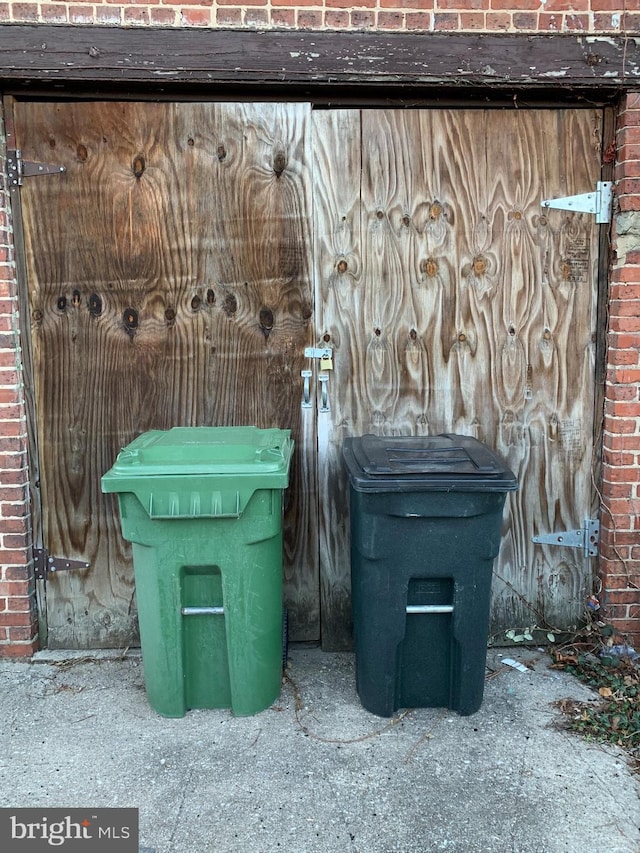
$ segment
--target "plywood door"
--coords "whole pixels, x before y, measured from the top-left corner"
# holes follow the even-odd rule
[[[592,511],[592,485],[598,228],[592,215],[542,209],[542,199],[590,191],[600,177],[602,114],[590,110],[475,111],[355,110],[314,112],[315,167],[314,216],[318,312],[317,341],[334,347],[334,368],[329,381],[330,412],[319,415],[320,528],[323,637],[326,647],[341,648],[349,644],[348,489],[340,458],[344,437],[368,432],[391,435],[456,432],[475,436],[502,454],[520,480],[520,490],[507,498],[502,546],[495,568],[492,614],[494,632],[534,625],[564,629],[579,620],[592,585],[592,567],[578,550],[534,545],[531,538],[538,533],[579,528]]]
[[[144,430],[182,425],[242,425],[291,428],[297,445],[285,515],[285,589],[294,639],[317,639],[319,614],[317,567],[315,421],[301,418],[299,385],[305,344],[312,342],[310,112],[306,105],[245,104],[59,103],[15,103],[16,139],[25,159],[63,165],[64,175],[26,179],[21,192],[30,317],[41,498],[40,536],[51,554],[89,561],[90,570],[61,573],[47,581],[48,644],[54,648],[124,646],[136,641],[136,619],[131,557],[120,533],[116,502],[100,492],[100,476],[111,466],[119,449]]]

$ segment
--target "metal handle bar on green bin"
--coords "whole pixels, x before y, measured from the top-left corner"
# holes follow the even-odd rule
[[[432,605],[407,605],[405,609],[407,614],[428,614],[451,613],[454,609],[453,605],[442,605],[434,604]]]
[[[197,615],[224,615],[224,607],[220,606],[189,606],[181,608],[181,614],[186,616]]]

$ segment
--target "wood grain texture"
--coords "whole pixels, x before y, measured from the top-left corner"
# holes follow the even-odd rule
[[[577,550],[533,545],[531,538],[538,533],[578,528],[590,514],[598,237],[593,216],[541,209],[541,199],[589,191],[599,177],[602,114],[591,111],[407,111],[349,112],[351,126],[344,138],[361,139],[362,167],[359,212],[356,198],[350,200],[351,219],[360,221],[360,244],[349,248],[359,260],[357,286],[342,289],[338,305],[330,271],[335,264],[335,248],[318,240],[317,268],[321,277],[323,329],[334,340],[349,339],[349,348],[337,351],[335,385],[338,391],[331,430],[326,435],[327,470],[337,469],[342,436],[370,432],[387,435],[456,432],[475,436],[501,453],[520,480],[520,490],[507,499],[502,547],[496,564],[492,616],[494,632],[534,624],[566,628],[579,620],[592,585],[592,566]],[[325,559],[334,588],[347,589],[348,562],[344,537],[326,538],[334,553]],[[342,207],[330,193],[323,192],[323,222],[339,222]],[[345,505],[346,481],[337,475],[336,510],[326,510],[327,518],[339,517]],[[331,170],[322,179],[323,188],[336,182]],[[332,122],[324,117],[324,130],[331,140]]]
[[[0,26],[0,62],[4,79],[56,81],[114,81],[119,84],[140,81],[166,89],[181,84],[213,86],[217,83],[323,86],[350,83],[383,83],[406,93],[406,86],[442,84],[459,87],[526,88],[552,89],[587,88],[613,92],[636,86],[640,75],[640,47],[636,39],[613,35],[534,34],[245,31],[195,29],[140,29],[9,24]]]
[[[242,425],[291,428],[297,445],[285,521],[285,583],[294,639],[318,637],[317,549],[314,429],[301,423],[298,386],[305,345],[311,340],[312,293],[310,251],[309,107],[305,106],[120,103],[19,103],[16,107],[17,136],[25,158],[59,163],[68,169],[64,176],[26,180],[22,195],[30,296],[40,458],[44,538],[51,553],[90,561],[91,570],[58,576],[48,584],[49,645],[61,647],[126,646],[136,637],[131,559],[121,536],[115,499],[100,494],[100,476],[112,465],[118,450],[143,430],[181,425]]]
[[[327,650],[348,648],[351,642],[348,497],[341,455],[343,439],[357,431],[366,410],[365,371],[358,368],[364,355],[359,348],[359,333],[362,326],[363,300],[361,209],[360,201],[361,159],[359,110],[313,112],[314,152],[314,228],[317,320],[316,346],[331,346],[334,356],[334,370],[329,372],[328,393],[330,412],[318,413],[318,440],[319,526],[322,646]],[[316,381],[318,368],[312,367]]]

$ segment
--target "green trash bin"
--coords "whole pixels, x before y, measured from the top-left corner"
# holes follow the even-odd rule
[[[231,708],[235,716],[250,715],[269,707],[279,696],[282,672],[282,492],[287,486],[294,443],[288,430],[247,427],[179,427],[166,431],[150,431],[139,436],[118,454],[115,464],[102,478],[102,492],[118,493],[123,538],[132,543],[139,624],[146,689],[151,707],[166,717],[180,717],[192,708]]]
[[[471,437],[447,434],[434,436],[386,437],[371,435],[345,439],[343,453],[350,484],[351,567],[357,691],[364,708],[381,716],[390,716],[400,707],[447,707],[465,716],[478,711],[483,697],[493,561],[500,547],[503,509],[507,492],[517,488],[517,478],[489,448]]]

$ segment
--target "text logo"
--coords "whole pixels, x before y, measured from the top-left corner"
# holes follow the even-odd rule
[[[69,853],[138,853],[139,819],[137,808],[104,808],[98,809],[22,808],[18,809],[0,808],[0,850],[7,853],[41,853],[45,851],[59,850]]]

